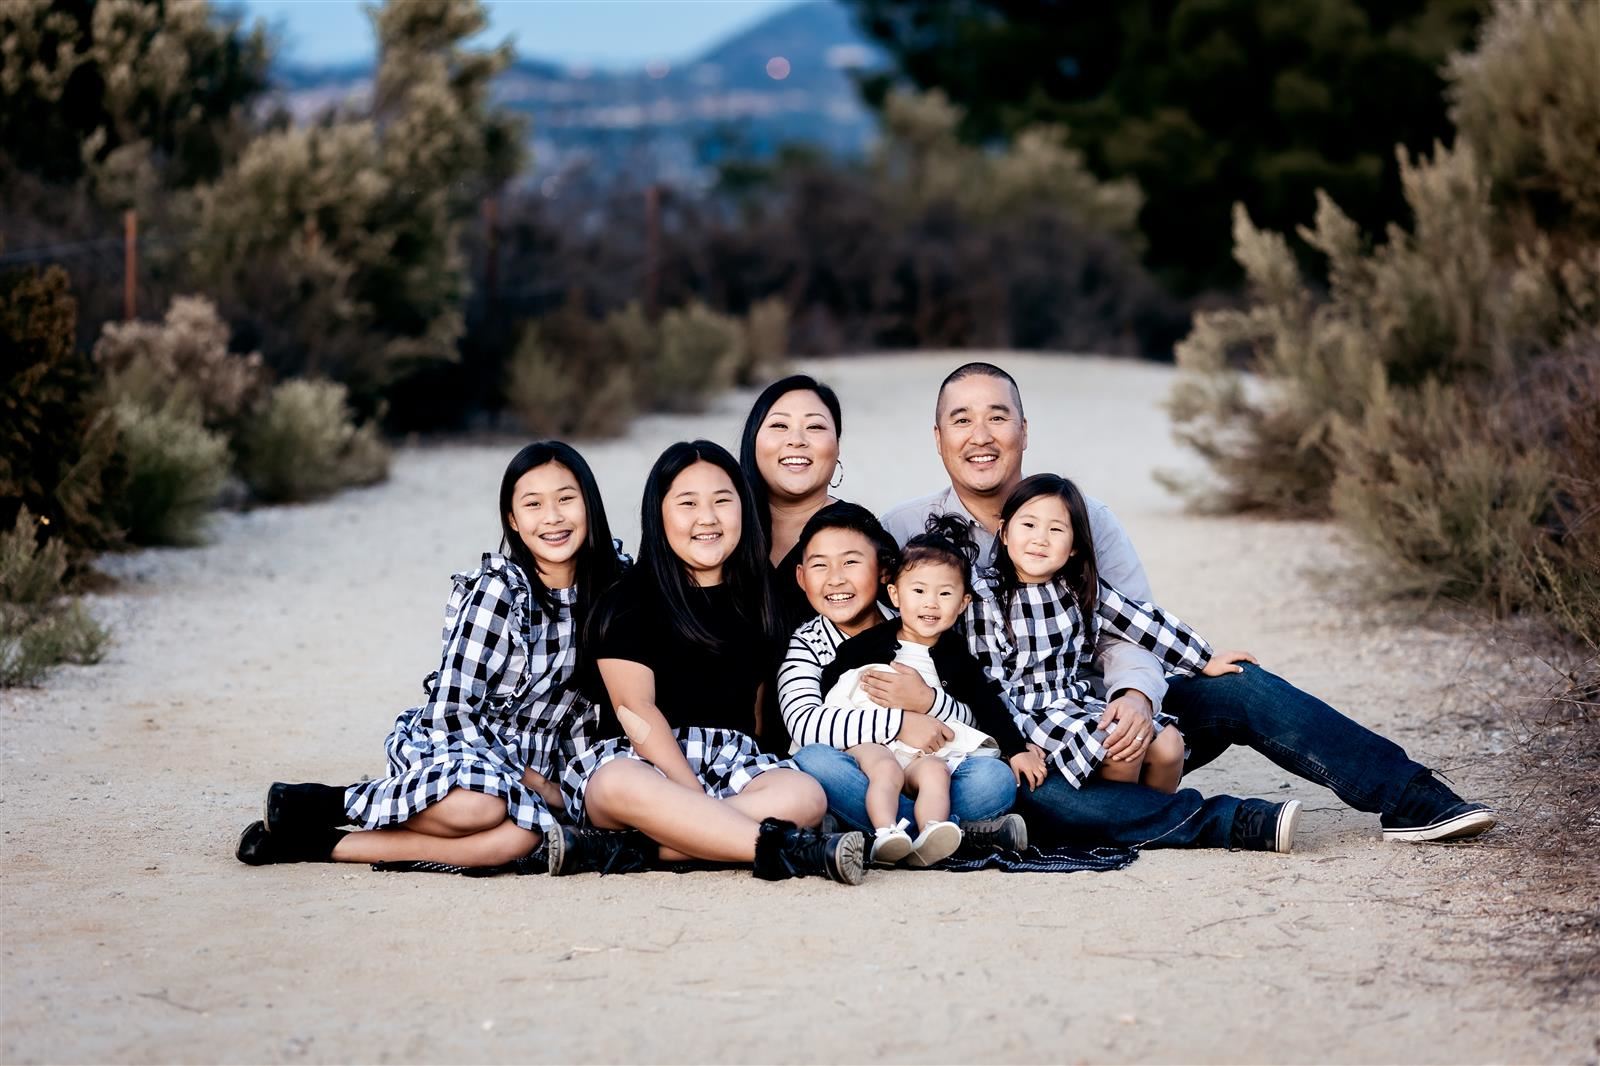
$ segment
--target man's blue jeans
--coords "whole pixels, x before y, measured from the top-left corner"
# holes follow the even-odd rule
[[[1215,759],[1232,744],[1246,744],[1289,772],[1328,788],[1353,809],[1369,812],[1391,812],[1411,779],[1424,770],[1398,746],[1271,673],[1246,663],[1242,673],[1213,678],[1171,678],[1163,709],[1177,718],[1190,752],[1186,773]],[[1137,785],[1091,779],[1082,789],[1074,789],[1056,772],[1039,789],[1018,792],[1018,809],[1029,823],[1030,835],[1049,841],[1152,847],[1226,847],[1239,799],[1228,796],[1203,797],[1193,788],[1169,795]]]
[[[874,829],[866,809],[867,778],[854,757],[841,750],[825,744],[813,744],[802,748],[792,756],[797,765],[821,784],[828,798],[829,810],[837,819],[853,828],[871,833]],[[979,756],[964,759],[951,774],[951,820],[957,823],[994,818],[1011,810],[1017,792],[1014,774],[1002,759]],[[912,798],[901,795],[899,816],[915,827]]]

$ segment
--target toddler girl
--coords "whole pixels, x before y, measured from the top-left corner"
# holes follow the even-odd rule
[[[869,779],[866,808],[877,833],[869,856],[874,863],[893,864],[904,859],[914,866],[930,866],[953,854],[963,839],[960,828],[949,820],[951,771],[965,758],[1005,755],[1017,777],[1041,783],[1046,771],[1042,751],[1026,743],[995,683],[988,679],[953,628],[971,602],[970,567],[978,552],[959,516],[937,516],[929,520],[928,532],[910,539],[888,582],[888,593],[900,615],[843,642],[822,676],[829,706],[871,706],[861,686],[861,675],[875,664],[904,663],[919,672],[930,686],[970,706],[979,729],[948,722],[955,739],[930,752],[898,742],[859,744],[846,749]],[[920,831],[915,841],[895,819],[902,790],[915,799],[914,812]]]

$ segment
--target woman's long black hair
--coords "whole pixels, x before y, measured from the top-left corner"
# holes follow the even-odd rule
[[[722,567],[723,584],[729,588],[736,611],[771,645],[784,635],[781,617],[770,585],[767,540],[760,523],[751,489],[732,454],[716,443],[704,439],[672,444],[662,453],[648,474],[641,503],[641,539],[636,567],[642,579],[648,581],[665,605],[670,625],[686,640],[719,651],[719,643],[691,610],[690,592],[694,585],[687,565],[673,552],[665,531],[663,507],[674,480],[697,462],[707,462],[727,473],[739,498],[742,529],[738,543]],[[592,631],[603,634],[610,618],[596,617]]]
[[[512,458],[503,474],[499,496],[499,510],[502,533],[501,549],[525,574],[542,609],[552,615],[559,609],[554,595],[544,583],[532,553],[510,522],[515,485],[522,476],[532,470],[552,462],[565,466],[575,477],[585,507],[587,530],[585,539],[575,556],[577,596],[573,609],[575,632],[580,633],[594,603],[621,575],[622,570],[599,489],[590,467],[577,451],[563,442],[551,440],[528,444]]]
[[[1034,499],[1053,495],[1063,502],[1069,514],[1073,541],[1071,555],[1056,576],[1064,578],[1076,598],[1087,631],[1092,632],[1098,604],[1099,579],[1092,531],[1085,502],[1081,492],[1071,480],[1054,474],[1042,473],[1024,478],[1007,498],[1001,512],[1002,531],[1022,506]],[[996,543],[995,566],[999,576],[998,591],[1007,607],[1021,582],[1009,554],[1009,546]]]
[[[754,402],[745,423],[741,437],[739,463],[755,501],[761,529],[770,542],[771,534],[771,519],[768,489],[756,463],[755,442],[764,421],[777,401],[789,392],[808,391],[818,395],[833,419],[836,435],[842,438],[842,420],[841,409],[836,393],[831,388],[808,375],[797,374],[780,379],[763,390]]]

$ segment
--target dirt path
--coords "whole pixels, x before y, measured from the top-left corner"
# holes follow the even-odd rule
[[[316,505],[218,517],[210,547],[109,559],[122,590],[95,602],[117,637],[103,665],[61,670],[42,691],[0,693],[0,904],[0,1059],[7,1061],[960,1061],[1595,1062],[1596,1019],[1579,1004],[1547,1004],[1506,977],[1491,940],[1500,919],[1489,892],[1517,856],[1493,835],[1475,849],[1385,845],[1376,822],[1250,752],[1232,752],[1189,782],[1203,790],[1302,798],[1309,808],[1294,855],[1150,852],[1125,871],[1102,875],[874,874],[855,891],[813,881],[771,885],[733,874],[471,880],[326,865],[245,869],[231,851],[271,779],[346,781],[381,770],[383,734],[432,666],[448,577],[493,544],[495,485],[515,442],[401,450],[391,483]],[[1062,469],[1113,506],[1130,529],[1161,599],[1221,644],[1253,648],[1265,663],[1450,772],[1466,794],[1506,800],[1500,737],[1480,713],[1487,698],[1530,692],[1543,678],[1536,663],[1503,663],[1471,633],[1376,616],[1318,574],[1341,561],[1329,527],[1185,516],[1149,473],[1190,463],[1166,438],[1167,369],[1121,362],[1005,356],[1030,402],[1029,470]],[[818,362],[845,403],[843,496],[878,508],[941,483],[928,429],[935,385],[957,356]],[[622,535],[634,543],[642,475],[662,445],[695,434],[734,444],[748,394],[699,419],[649,418],[625,441],[586,446]]]

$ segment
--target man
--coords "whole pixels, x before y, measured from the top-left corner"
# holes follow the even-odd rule
[[[1245,662],[1241,673],[1215,678],[1165,678],[1157,657],[1130,642],[1106,641],[1097,659],[1109,704],[1098,725],[1108,731],[1107,759],[1137,757],[1153,740],[1152,716],[1157,705],[1177,718],[1190,750],[1186,772],[1208,763],[1233,743],[1247,744],[1290,772],[1328,788],[1357,810],[1380,813],[1385,840],[1436,841],[1473,837],[1496,824],[1488,806],[1464,801],[1396,745],[1265,670]],[[934,438],[950,481],[949,488],[898,506],[883,516],[883,525],[901,544],[921,530],[929,514],[956,513],[968,519],[985,563],[992,557],[1003,503],[1019,482],[1028,429],[1019,389],[1009,374],[994,365],[975,361],[953,371],[942,383],[936,403]],[[1058,773],[1037,789],[1019,791],[1018,808],[1038,832],[1132,846],[1261,846],[1267,812],[1255,801],[1226,796],[1203,797],[1191,788],[1170,795],[1142,786],[1093,778],[1076,790]],[[1153,600],[1143,567],[1122,525],[1102,502],[1086,498],[1100,577],[1134,599]],[[1294,826],[1280,827],[1275,850],[1288,850]]]

